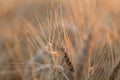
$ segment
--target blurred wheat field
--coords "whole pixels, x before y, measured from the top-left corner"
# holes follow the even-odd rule
[[[120,1],[116,0],[90,0],[92,1],[86,0],[50,0],[52,1],[46,0],[16,0],[0,0],[0,80],[120,80],[120,55],[119,51],[120,45],[119,33],[120,29],[119,25],[120,19],[119,13],[120,13],[119,5]]]

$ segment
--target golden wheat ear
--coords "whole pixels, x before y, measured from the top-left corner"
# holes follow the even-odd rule
[[[86,34],[86,41],[85,39],[83,43],[84,45],[80,47],[82,47],[81,52],[80,54],[80,51],[78,55],[77,53],[77,58],[75,68],[76,72],[75,76],[76,74],[76,80],[81,80],[79,79],[84,80],[88,79],[87,78],[87,74],[86,76],[89,66],[89,62],[90,58],[93,53],[93,44],[95,35],[94,34],[94,28],[90,28],[88,31],[88,34]]]
[[[36,54],[32,56],[31,60],[29,61],[27,66],[25,70],[24,79],[26,80],[30,80],[31,78],[32,77],[36,79],[43,80],[47,80],[49,79],[54,80],[58,79],[56,80],[72,80],[74,69],[74,56],[75,56],[73,52],[75,51],[77,44],[78,38],[76,37],[78,34],[77,29],[69,24],[70,25],[63,23],[62,25],[60,24],[55,25],[54,23],[50,23],[54,26],[51,27],[50,25],[46,27],[45,28],[42,24],[42,28],[41,25],[39,30],[38,28],[38,30],[28,23],[26,22],[28,27],[26,29],[32,34],[26,36],[30,42],[31,43],[32,43],[36,51]],[[48,77],[45,76],[47,75]]]
[[[119,50],[120,46],[119,39],[118,40],[113,42],[111,45],[107,44],[105,44],[105,47],[104,45],[102,49],[101,47],[101,51],[99,54],[96,50],[96,53],[93,55],[95,55],[92,68],[92,72],[91,72],[89,77],[88,80],[120,80],[120,77],[117,75],[120,75],[120,63],[119,65],[120,61],[120,57]]]

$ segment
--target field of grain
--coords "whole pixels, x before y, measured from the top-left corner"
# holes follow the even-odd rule
[[[120,31],[120,12],[119,5],[120,1],[116,0],[0,0],[0,80],[120,80],[120,48],[120,37],[119,39]]]

